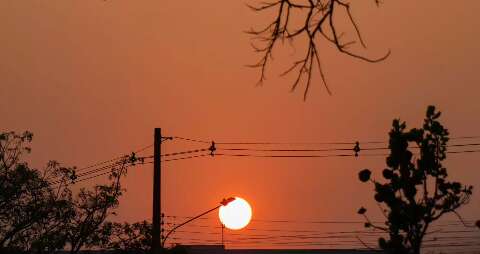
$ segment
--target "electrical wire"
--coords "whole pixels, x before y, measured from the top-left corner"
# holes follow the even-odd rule
[[[215,142],[215,144],[222,145],[355,145],[357,142],[234,142],[228,141],[230,142]],[[183,137],[178,136],[174,136],[173,138],[191,142],[209,144],[213,142],[200,139]],[[457,137],[451,137],[450,140],[476,139],[480,139],[480,136],[461,136]],[[388,142],[382,141],[357,141],[361,144],[388,144]]]
[[[112,162],[117,161],[123,158],[125,158],[125,156],[120,156],[118,157],[117,157],[104,161],[93,164],[90,165],[82,168],[76,169],[74,170],[77,172],[81,172],[88,169],[95,167]]]
[[[271,152],[318,152],[339,151],[351,151],[355,149],[353,148],[335,148],[313,149],[270,149],[248,148],[225,148],[219,147],[221,148],[217,148],[217,150],[229,151],[248,151]],[[469,143],[465,144],[458,144],[448,145],[445,147],[461,147],[476,146],[480,146],[480,143]],[[368,147],[366,148],[361,148],[360,151],[365,151],[386,150],[391,150],[387,147]],[[418,150],[418,147],[411,147],[413,148],[417,148]]]
[[[148,149],[153,147],[154,145],[155,144],[151,144],[149,145],[148,145],[134,152],[136,154],[140,153]]]
[[[316,149],[267,149],[247,148],[217,148],[217,150],[230,151],[249,151],[270,152],[317,152],[338,151],[351,151],[354,149],[352,148],[336,148]],[[383,148],[377,147],[379,148],[365,148],[360,150],[386,150],[389,148]]]
[[[361,248],[362,246],[372,248],[378,246],[378,237],[383,236],[387,237],[384,232],[376,231],[351,231],[323,232],[315,229],[313,233],[301,234],[296,234],[294,230],[289,225],[289,229],[283,229],[275,230],[277,234],[272,234],[271,230],[253,230],[259,232],[269,232],[262,234],[248,234],[250,228],[246,228],[243,233],[232,233],[228,230],[225,234],[226,240],[222,241],[231,247],[238,246],[252,246],[256,248],[265,248],[265,246],[300,246],[304,247],[311,246],[316,246],[320,247],[333,246],[337,249],[340,248]],[[475,247],[478,242],[478,230],[447,230],[442,232],[436,232],[428,235],[424,241],[425,245],[429,248],[448,247],[452,245],[470,247]],[[178,230],[172,240],[182,242],[182,244],[190,244],[194,242],[201,244],[220,242],[219,241],[208,237],[210,236],[220,236],[220,232],[184,230]],[[206,236],[202,238],[192,238],[192,235]],[[218,226],[214,227],[209,228],[222,229]],[[294,234],[287,234],[293,231]],[[305,231],[312,232],[310,229]]]
[[[206,143],[208,144],[212,142],[197,139],[189,138],[182,137],[176,136],[171,137],[174,139],[177,139],[187,141],[198,143]]]
[[[243,153],[216,153],[213,155],[218,156],[241,157],[246,157],[269,158],[318,158],[341,157],[381,157],[390,155],[388,154],[363,154],[360,152],[357,154],[337,154],[315,155],[300,155],[296,154],[292,155],[284,154],[265,154]],[[446,153],[449,154],[478,153],[480,149],[476,150],[447,151]]]
[[[100,162],[92,164],[88,166],[83,167],[75,170],[77,173],[101,165],[116,161],[122,159],[123,159],[127,156],[125,155],[121,156],[115,157],[114,158]],[[133,153],[137,154],[142,152],[148,149],[149,148],[153,147],[153,144],[151,144],[144,147],[138,149],[133,152]]]
[[[111,169],[126,163],[125,161],[129,156],[123,156],[116,158],[110,160],[99,163],[94,164],[90,166],[83,168],[80,170],[75,170],[75,173],[79,172],[83,172],[75,176],[79,177],[97,173],[103,171]],[[161,157],[168,157],[186,154],[197,153],[206,151],[210,150],[207,147],[202,149],[198,149],[172,153],[166,154],[161,155]],[[136,165],[149,164],[153,162],[145,162],[145,160],[153,158],[153,156],[145,156],[143,157],[136,157],[137,161]],[[63,176],[54,176],[47,179],[53,183],[60,183],[58,179]],[[204,157],[203,156],[191,156],[182,158],[174,159],[176,160],[193,158],[200,157]],[[134,152],[142,151],[152,146],[150,145]],[[162,160],[163,162],[172,161],[172,159]],[[133,166],[130,161],[130,166]],[[88,171],[84,172],[85,170],[89,169]],[[108,163],[111,164],[104,165]]]
[[[251,222],[260,223],[265,224],[263,223],[278,224],[307,224],[311,225],[318,224],[353,224],[364,225],[365,221],[341,220],[319,220],[311,219],[303,220],[281,219],[252,219]],[[461,221],[455,220],[447,221],[439,222],[432,226],[444,227],[449,226],[459,226],[463,228],[465,227]],[[184,219],[188,219],[193,218],[188,216],[165,215],[166,221],[172,220],[179,218]],[[479,232],[475,230],[470,230],[460,231],[448,231],[448,233],[456,233],[475,232]],[[217,220],[217,217],[213,217],[205,216],[207,217],[198,218],[198,220]],[[473,220],[463,220],[465,223],[472,224],[476,222]],[[383,224],[385,221],[372,221],[372,223],[377,224]],[[167,224],[170,223],[172,222],[167,222]],[[309,232],[308,230],[304,232]]]
[[[79,175],[76,177],[86,176],[104,171],[108,171],[103,173],[92,176],[87,178],[76,180],[74,180],[75,183],[78,182],[91,179],[111,173],[111,169],[112,169],[121,164],[122,163],[118,164],[114,164],[106,166],[96,169],[94,169]],[[184,157],[169,159],[162,160],[161,162],[166,162],[196,158],[208,156],[212,156],[211,155],[210,153],[206,154],[203,154]],[[139,162],[134,164],[130,164],[129,167],[140,165],[151,164],[154,162],[152,161],[148,161],[146,162]],[[55,181],[49,182],[54,185],[58,184],[62,182],[62,180],[58,180],[56,181]],[[149,157],[144,157],[147,158],[151,158]]]
[[[213,156],[209,153],[205,154],[195,155],[183,157],[170,159],[161,160],[161,162],[166,162],[182,160],[197,158],[209,156]],[[151,164],[154,162],[152,161],[148,161],[150,162],[140,163],[143,164]]]
[[[206,151],[209,151],[209,148],[204,148],[200,149],[197,149],[185,151],[171,153],[165,154],[161,154],[160,157],[166,157],[180,155],[186,154],[195,153]],[[138,157],[144,159],[149,159],[155,157],[152,155],[150,156],[142,157]]]
[[[242,154],[234,153],[236,154],[226,153],[216,153],[213,155],[217,156],[221,156],[240,157],[248,157],[269,158],[317,158],[338,157],[349,157],[356,156],[353,154],[341,154],[321,155],[276,155],[256,154]]]
[[[250,148],[224,148],[220,147],[216,150],[225,151],[238,151],[261,152],[280,152],[281,154],[263,154],[241,153],[216,153],[212,155],[238,157],[290,158],[316,158],[339,157],[345,157],[364,156],[368,157],[387,156],[389,154],[381,154],[361,153],[361,151],[386,150],[389,148],[381,147],[372,147],[362,148],[358,154],[327,154],[323,155],[313,154],[283,154],[289,151],[295,153],[300,152],[316,152],[339,151],[349,151],[354,149],[346,148],[335,148],[313,149],[272,149]],[[90,165],[76,170],[76,172],[82,172],[89,169],[92,169],[77,176],[84,176],[96,173],[106,169],[112,168],[121,164],[120,159],[125,159],[127,156],[122,156]],[[179,155],[202,152],[210,150],[210,148],[204,148],[200,149],[197,149],[166,154],[161,155],[161,157],[175,156]],[[172,161],[189,159],[208,156],[207,154],[162,160],[166,162]],[[469,149],[471,150],[451,151],[446,152],[452,154],[471,153],[475,153],[480,152],[480,149]],[[480,146],[480,143],[468,143],[466,144],[456,144],[450,145],[447,147],[461,147]],[[176,136],[175,138],[192,142],[209,143],[211,142],[196,139],[186,138]],[[294,144],[292,143],[254,142],[253,142],[239,142],[245,144]],[[465,137],[451,138],[454,139],[475,139],[480,137],[476,136],[463,136]],[[154,145],[151,144],[135,151],[134,153],[142,152]],[[335,142],[328,143],[315,143],[318,144],[353,144],[355,143]],[[138,157],[143,160],[153,158],[153,156]],[[216,144],[233,144],[236,142],[224,142]],[[153,162],[138,163],[141,164],[148,164]],[[98,168],[96,167],[107,164],[109,164]],[[303,143],[305,144],[316,144],[314,143]],[[377,142],[366,142],[369,143],[379,143]],[[294,143],[297,144],[303,144],[301,143]]]
[[[238,157],[246,157],[269,158],[318,158],[341,157],[381,157],[388,156],[388,154],[361,154],[361,153],[357,155],[353,154],[338,154],[316,155],[300,155],[296,154],[292,155],[284,154],[279,155],[275,154],[261,154],[241,153],[243,154],[235,153],[208,153],[206,154],[196,155],[170,159],[161,160],[161,162],[166,162],[182,160],[204,157],[210,156],[213,157],[217,156]],[[100,168],[96,168],[78,175],[80,176],[84,176],[100,172],[104,170],[112,169],[120,164],[117,162],[112,164],[104,166]],[[168,154],[164,154],[163,156],[172,156],[193,153],[210,150],[205,148],[206,149],[199,149],[187,151]],[[476,153],[480,152],[480,149],[478,150],[447,151],[447,153],[452,154],[472,153]],[[145,161],[137,163],[137,165],[151,164],[153,161]],[[144,160],[153,158],[153,156],[147,156],[145,157],[138,157]],[[56,184],[60,182],[53,181],[52,184]],[[105,175],[107,173],[104,173],[97,176]],[[105,163],[98,163],[99,166]],[[92,177],[88,179],[96,178]],[[92,166],[88,168],[92,168]]]
[[[291,225],[288,229],[283,229],[273,230],[281,235],[272,234],[270,229],[260,230],[256,229],[252,231],[269,232],[264,234],[250,234],[246,232],[253,228],[246,228],[244,233],[226,233],[225,236],[229,238],[223,242],[232,246],[241,245],[251,245],[259,247],[266,246],[285,245],[294,246],[329,246],[326,244],[337,247],[356,247],[360,246],[359,235],[363,238],[363,245],[377,246],[377,240],[380,235],[385,235],[385,233],[377,231],[350,231],[324,232],[316,230],[305,230],[308,234],[296,234],[299,230],[291,230]],[[432,245],[441,240],[444,246],[450,246],[450,242],[446,243],[446,241],[451,239],[454,244],[467,246],[472,245],[471,241],[478,239],[478,231],[474,230],[447,230],[445,231],[432,233],[425,239],[425,243],[432,248],[439,247],[439,245]],[[221,234],[220,232],[203,231],[179,230],[172,239],[179,240],[183,242],[187,242],[198,241],[199,244],[218,242],[218,240],[199,238],[191,238],[179,237],[179,235],[188,235],[193,234],[205,236],[217,236]],[[291,220],[266,220],[269,221],[294,222]],[[212,228],[221,229],[219,226],[209,226],[204,229]],[[168,218],[174,218],[182,216],[165,216]],[[287,234],[293,231],[295,234]],[[467,235],[472,233],[476,235]],[[463,235],[458,234],[463,233]]]

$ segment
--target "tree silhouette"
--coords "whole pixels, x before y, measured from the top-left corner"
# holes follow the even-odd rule
[[[72,193],[63,186],[53,189],[47,179],[53,175],[59,176],[62,179],[67,178],[72,169],[60,167],[58,163],[52,161],[47,164],[46,168],[42,171],[30,168],[27,163],[21,161],[23,154],[31,150],[28,144],[32,141],[33,133],[27,132],[20,135],[13,132],[0,133],[0,249],[21,250],[28,250],[40,245],[45,239],[42,237],[57,229],[59,225],[57,222],[62,221],[72,211],[65,200]],[[50,245],[56,245],[49,241]]]
[[[387,168],[382,172],[385,183],[372,179],[370,170],[366,169],[359,172],[360,181],[373,183],[375,190],[374,198],[379,204],[386,219],[385,226],[374,225],[366,215],[366,209],[362,207],[357,212],[366,218],[365,227],[371,227],[389,233],[389,239],[379,238],[379,246],[390,253],[396,253],[416,254],[420,253],[423,238],[428,232],[429,226],[445,214],[452,213],[461,218],[456,210],[469,202],[473,187],[449,180],[446,168],[442,163],[446,158],[449,131],[438,121],[441,113],[436,111],[434,106],[429,106],[426,113],[426,117],[422,128],[406,130],[406,124],[398,119],[394,120],[389,136],[389,144],[390,154],[386,159]],[[416,156],[411,150],[412,146],[419,149]]]
[[[109,177],[109,183],[102,185],[97,185],[90,189],[82,188],[74,197],[70,188],[75,179],[75,168],[66,168],[54,161],[50,161],[44,170],[31,169],[27,163],[21,161],[23,153],[32,151],[28,145],[32,140],[33,135],[28,131],[20,135],[13,132],[0,133],[0,252],[27,251],[41,253],[52,253],[68,246],[70,253],[77,253],[81,248],[105,245],[109,241],[112,232],[111,223],[106,220],[109,215],[115,214],[113,210],[119,206],[119,200],[123,190],[120,183],[121,177],[125,175],[127,166],[137,161],[135,154],[123,157],[120,162],[112,168]]]
[[[262,84],[266,78],[266,70],[272,59],[273,61],[273,51],[277,44],[286,40],[292,43],[297,40],[302,42],[306,47],[302,57],[294,62],[281,76],[286,75],[293,71],[297,70],[297,75],[291,89],[293,92],[304,78],[305,82],[304,98],[305,100],[310,87],[314,69],[317,68],[323,83],[328,93],[331,94],[324,75],[320,59],[320,50],[317,43],[319,38],[335,46],[339,52],[367,62],[374,63],[385,60],[389,56],[390,51],[378,58],[369,58],[353,52],[349,47],[358,41],[364,49],[366,46],[359,28],[351,12],[350,3],[342,0],[305,0],[301,1],[289,0],[275,0],[271,2],[263,2],[256,6],[247,5],[255,12],[264,12],[273,11],[275,14],[273,20],[263,27],[259,29],[252,29],[247,32],[253,36],[254,43],[252,43],[254,51],[261,54],[261,59],[255,64],[249,66],[251,67],[260,68],[261,72],[258,84]],[[357,40],[349,41],[343,41],[342,38],[343,33],[339,31],[338,21],[333,17],[341,14],[346,14],[347,18],[355,32]],[[378,7],[380,0],[373,0]]]
[[[138,222],[132,224],[128,223],[111,223],[107,226],[111,228],[111,233],[109,241],[103,246],[107,249],[113,249],[118,251],[121,253],[125,252],[126,253],[132,252],[137,253],[146,253],[150,250],[152,237],[151,233],[152,229],[152,224],[146,221]]]
[[[109,223],[105,225],[111,230],[110,238],[102,247],[106,249],[111,249],[116,251],[116,253],[132,253],[145,254],[150,252],[152,236],[152,224],[147,221],[142,221],[131,224],[129,223]],[[186,254],[187,250],[181,245],[177,245],[173,247],[163,249],[163,253],[180,254]]]
[[[134,163],[136,160],[135,154],[130,157],[124,157],[123,162],[120,166],[113,168],[109,176],[110,183],[105,185],[95,185],[92,190],[82,188],[74,200],[70,200],[75,212],[64,226],[62,232],[66,238],[64,238],[70,249],[70,253],[78,253],[82,247],[87,247],[100,246],[109,241],[111,233],[110,223],[106,220],[109,215],[115,215],[114,209],[118,207],[119,203],[119,199],[123,191],[120,181],[122,176],[126,175],[126,168],[129,163]]]

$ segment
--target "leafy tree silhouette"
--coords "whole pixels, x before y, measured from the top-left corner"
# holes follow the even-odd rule
[[[138,253],[148,253],[150,249],[152,237],[151,233],[152,229],[152,224],[146,221],[138,222],[132,224],[128,223],[110,223],[106,225],[111,228],[111,232],[110,239],[103,247],[107,249],[112,249],[116,250],[121,253],[127,253],[131,252]]]
[[[70,201],[75,211],[64,226],[62,232],[65,236],[66,242],[70,248],[70,253],[78,253],[82,247],[90,247],[102,245],[103,243],[108,242],[111,231],[106,220],[109,215],[115,215],[114,209],[118,207],[119,203],[119,199],[123,190],[120,183],[121,177],[126,174],[126,167],[128,162],[126,159],[123,164],[118,168],[113,169],[109,177],[111,181],[108,185],[96,185],[91,191],[82,187],[76,199]]]
[[[103,245],[110,240],[111,230],[110,223],[106,220],[109,215],[115,214],[114,210],[119,204],[118,200],[123,190],[120,183],[121,177],[125,175],[127,165],[135,163],[137,159],[134,154],[123,157],[122,161],[110,171],[109,184],[97,185],[91,189],[82,188],[77,195],[73,196],[70,187],[75,177],[75,168],[62,168],[58,162],[50,161],[44,170],[33,169],[29,167],[27,163],[21,161],[23,153],[32,151],[28,145],[32,140],[34,134],[27,132],[20,135],[13,132],[0,133],[0,252],[16,252],[27,251],[41,253],[52,253],[68,246],[71,253],[78,253],[81,248]],[[51,178],[55,179],[54,184],[50,182]]]
[[[46,242],[44,236],[57,230],[61,221],[72,213],[72,209],[66,201],[72,193],[62,185],[54,189],[47,180],[51,175],[59,176],[61,180],[67,178],[72,169],[61,167],[56,161],[50,161],[43,171],[30,168],[27,163],[21,161],[23,154],[31,151],[29,144],[34,136],[29,131],[19,135],[13,132],[0,133],[0,250],[7,249],[11,252],[17,250],[28,250],[40,245],[46,248],[64,247],[51,239]]]
[[[152,224],[146,220],[133,223],[107,223],[106,226],[110,228],[110,238],[102,247],[106,249],[114,250],[118,253],[132,253],[145,254],[150,253],[152,234],[151,236],[152,228]],[[180,254],[186,254],[187,250],[181,245],[177,245],[170,248],[163,249],[163,253]]]
[[[366,209],[362,207],[357,212],[366,218],[365,228],[371,227],[389,233],[389,239],[379,238],[379,246],[387,252],[397,254],[401,253],[416,254],[420,253],[423,239],[432,223],[448,213],[453,213],[463,222],[456,210],[469,202],[473,187],[464,185],[458,182],[448,180],[447,170],[442,163],[446,158],[447,145],[449,132],[439,121],[441,113],[436,111],[435,106],[429,106],[426,113],[426,117],[422,128],[406,130],[406,124],[398,119],[394,120],[389,136],[389,144],[390,154],[386,159],[387,168],[382,172],[385,183],[371,179],[371,170],[365,169],[359,172],[360,181],[373,183],[375,190],[374,198],[379,204],[386,219],[385,226],[374,225],[366,215]],[[416,158],[409,148],[412,143],[419,148],[419,154]],[[480,225],[478,220],[475,225]]]

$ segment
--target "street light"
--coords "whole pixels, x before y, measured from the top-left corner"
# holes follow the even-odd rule
[[[224,198],[220,203],[220,205],[218,205],[215,207],[207,211],[188,220],[176,226],[169,231],[166,235],[162,242],[162,249],[165,245],[165,241],[166,242],[170,234],[171,234],[177,229],[187,224],[192,221],[201,217],[209,213],[214,211],[223,206],[225,206],[229,204],[231,202],[235,200],[234,196],[226,199]]]

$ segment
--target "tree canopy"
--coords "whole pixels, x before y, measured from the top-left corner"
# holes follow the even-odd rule
[[[99,246],[109,239],[111,231],[107,219],[118,205],[118,200],[122,193],[120,178],[126,174],[126,165],[135,161],[134,157],[123,157],[123,162],[112,168],[109,178],[109,183],[95,186],[91,189],[83,188],[74,196],[70,188],[76,178],[76,168],[61,167],[57,161],[50,161],[42,170],[31,168],[23,159],[23,155],[31,151],[29,144],[34,136],[29,131],[19,135],[13,132],[7,133],[0,133],[0,252],[5,249],[10,252],[21,251],[33,251],[41,253],[51,253],[69,246],[71,253],[77,253],[82,247]]]
[[[464,205],[468,203],[472,194],[473,187],[449,179],[447,169],[443,163],[447,157],[447,144],[449,140],[449,132],[439,121],[441,113],[436,110],[434,106],[428,106],[425,119],[422,128],[413,128],[407,131],[407,124],[398,119],[394,120],[389,135],[389,145],[390,153],[386,159],[387,166],[382,172],[383,181],[372,179],[371,171],[367,169],[361,170],[358,175],[360,181],[373,183],[374,187],[374,198],[379,205],[386,220],[384,225],[378,225],[372,222],[366,215],[367,210],[362,207],[357,212],[364,216],[367,221],[365,227],[380,230],[388,233],[389,239],[379,238],[379,246],[390,253],[415,254],[420,253],[422,242],[431,224],[446,214],[453,213],[464,223],[457,210]],[[480,222],[476,222],[477,227]]]

